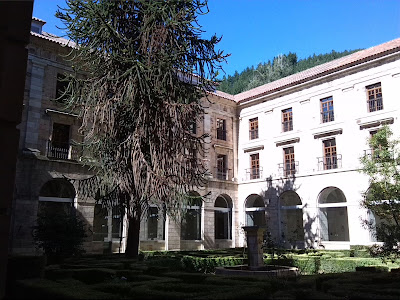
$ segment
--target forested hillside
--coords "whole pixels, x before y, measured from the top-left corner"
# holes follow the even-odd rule
[[[305,59],[298,60],[296,53],[292,53],[281,55],[274,57],[273,62],[269,61],[266,63],[260,63],[255,69],[254,66],[248,67],[240,73],[236,71],[233,76],[228,75],[228,77],[224,76],[222,81],[217,89],[230,94],[236,94],[276,80],[290,75],[313,67],[330,61],[350,54],[360,50],[361,49],[349,51],[337,52],[333,50],[331,53],[315,55],[309,57]]]

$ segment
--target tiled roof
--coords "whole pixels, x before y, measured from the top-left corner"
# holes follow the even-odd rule
[[[400,38],[396,39],[383,44],[359,51],[335,60],[325,63],[306,70],[252,89],[233,96],[232,96],[235,101],[239,103],[243,103],[258,97],[266,95],[270,93],[278,91],[287,87],[293,86],[331,73],[351,67],[360,63],[374,59],[391,53],[400,51]]]
[[[31,31],[31,35],[34,36],[45,39],[49,41],[57,43],[61,45],[71,47],[75,47],[76,45],[73,41],[65,39],[66,38],[59,37],[50,33],[49,33],[42,31],[42,34],[36,33]]]
[[[47,22],[43,20],[36,17],[32,17],[32,20],[40,22],[44,24]]]
[[[220,97],[223,98],[230,100],[235,101],[235,96],[232,95],[221,91],[215,90],[217,91],[211,92],[210,93],[212,94]]]

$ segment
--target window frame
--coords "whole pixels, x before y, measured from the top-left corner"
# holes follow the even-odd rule
[[[252,153],[254,154],[250,154],[250,180],[259,179],[260,179],[260,162],[259,153]]]
[[[321,123],[326,123],[335,121],[334,120],[334,111],[333,96],[331,96],[324,98],[320,99],[320,109],[321,119]]]
[[[259,130],[258,121],[258,117],[254,117],[256,118],[249,119],[249,140],[259,139],[259,133],[258,128]]]
[[[216,120],[216,139],[221,140],[227,141],[226,123],[226,119],[218,118]]]
[[[377,82],[379,83],[372,84],[365,87],[366,91],[367,99],[367,108],[368,112],[373,112],[381,110],[383,110],[383,96],[381,82]]]
[[[283,160],[284,166],[284,176],[290,176],[295,174],[296,172],[296,166],[295,159],[294,146],[290,146],[282,149],[284,158]],[[288,167],[289,165],[289,169]]]
[[[286,132],[294,130],[293,129],[293,112],[292,108],[293,107],[282,110],[282,132]]]
[[[332,137],[334,138],[327,139],[322,141],[323,147],[323,168],[324,170],[337,169],[338,167],[338,156],[337,151],[336,138]],[[331,144],[327,145],[328,141]],[[333,141],[334,145],[331,145]]]

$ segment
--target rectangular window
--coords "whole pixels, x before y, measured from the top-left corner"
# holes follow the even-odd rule
[[[293,130],[293,123],[292,108],[290,108],[288,109],[282,110],[282,131],[285,132]]]
[[[197,126],[196,121],[192,121],[189,126],[189,129],[191,133],[196,134],[197,134]]]
[[[227,180],[227,156],[225,155],[217,155],[217,178],[221,180]]]
[[[59,159],[70,159],[70,145],[69,141],[70,131],[70,126],[65,124],[53,123],[52,139],[48,142],[48,157]]]
[[[296,172],[295,164],[294,147],[283,148],[284,154],[284,176],[287,176],[294,175]]]
[[[336,143],[335,138],[323,141],[323,145],[324,157],[323,159],[324,163],[324,170],[332,169],[336,169],[338,167],[337,160]]]
[[[250,179],[259,179],[260,177],[260,169],[259,158],[259,154],[257,153],[255,154],[250,155],[250,162],[251,166],[250,171]]]
[[[148,230],[148,239],[157,239],[158,231],[158,218],[159,220],[158,212],[158,208],[156,207],[150,207],[148,213],[148,224],[147,222]]]
[[[320,100],[321,106],[321,122],[323,123],[330,122],[334,121],[334,113],[333,100],[333,96],[326,98]]]
[[[383,108],[383,101],[382,94],[381,83],[377,83],[372,85],[366,86],[367,94],[367,100],[368,112],[372,112],[384,109]]]
[[[258,132],[258,117],[254,118],[249,120],[249,138],[250,140],[257,139],[259,137]]]
[[[226,120],[217,118],[217,139],[221,140],[225,140],[226,142]]]
[[[68,86],[68,81],[64,80],[66,79],[66,76],[62,74],[58,73],[57,75],[56,90],[56,101],[60,103],[64,103],[67,99],[66,95],[64,93],[66,89]]]

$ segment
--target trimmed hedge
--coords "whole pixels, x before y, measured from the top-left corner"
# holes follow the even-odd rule
[[[232,266],[244,264],[244,260],[245,259],[231,256],[223,257],[205,257],[207,258],[188,256],[183,256],[181,260],[181,266],[183,270],[191,272],[195,272],[210,273],[215,271],[215,267]]]

